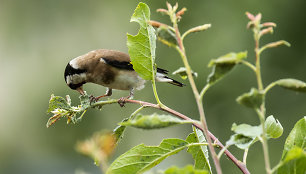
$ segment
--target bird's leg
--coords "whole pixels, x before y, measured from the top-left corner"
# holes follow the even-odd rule
[[[130,92],[129,96],[125,97],[121,97],[118,101],[118,104],[122,107],[124,107],[125,104],[127,99],[132,99],[134,95],[134,89],[133,87],[130,91]]]
[[[108,88],[105,94],[97,97],[91,96],[90,97],[91,102],[94,102],[92,101],[97,102],[100,98],[104,97],[113,95],[112,94],[112,89],[110,88]]]

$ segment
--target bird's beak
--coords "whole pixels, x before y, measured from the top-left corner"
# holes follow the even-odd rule
[[[82,87],[80,87],[76,89],[81,95],[85,95],[85,93]]]

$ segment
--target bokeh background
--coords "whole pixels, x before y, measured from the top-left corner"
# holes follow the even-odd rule
[[[127,52],[126,41],[126,32],[136,34],[139,25],[128,21],[139,1],[75,0],[0,0],[0,157],[0,174],[36,174],[43,173],[48,174],[61,173],[66,174],[87,172],[88,173],[100,173],[99,168],[94,165],[92,160],[75,152],[75,143],[90,137],[93,133],[102,129],[113,129],[117,123],[130,114],[137,106],[128,104],[124,109],[117,105],[107,106],[101,111],[89,110],[80,124],[66,124],[64,119],[47,129],[45,125],[48,119],[46,111],[50,94],[64,96],[69,94],[74,104],[78,104],[78,93],[69,89],[64,82],[63,74],[65,66],[70,59],[98,48],[116,49]],[[207,67],[209,60],[233,51],[249,51],[249,60],[254,60],[252,31],[246,29],[247,19],[245,15],[246,11],[263,14],[263,21],[272,21],[278,24],[274,33],[263,38],[262,43],[284,39],[291,43],[291,47],[280,47],[264,52],[262,56],[262,72],[265,85],[277,79],[290,77],[306,81],[306,21],[306,0],[236,0],[232,1],[180,0],[179,5],[188,9],[179,25],[182,31],[201,24],[212,23],[212,28],[204,32],[191,35],[185,39],[186,50],[192,67],[199,75],[196,81],[198,88],[202,88],[210,71]],[[223,143],[233,134],[230,130],[232,123],[247,123],[253,125],[259,124],[258,118],[252,110],[239,105],[235,101],[236,97],[247,91],[256,84],[255,76],[247,67],[239,66],[207,92],[204,103],[209,128]],[[276,165],[281,156],[284,141],[296,122],[306,114],[306,95],[275,87],[267,96],[267,115],[274,115],[283,125],[284,133],[281,138],[269,141],[270,153],[272,166]],[[130,128],[129,127],[112,160],[123,152],[140,143],[151,145],[158,145],[163,138],[185,138],[191,131],[190,124],[160,130],[146,131]],[[166,84],[158,84],[158,89],[161,100],[170,107],[195,119],[198,115],[191,89],[186,80],[187,87],[181,88]],[[173,71],[182,66],[179,54],[158,42],[157,49],[157,64],[161,67]],[[258,142],[249,152],[248,167],[253,174],[264,173],[264,163],[261,146]],[[193,162],[189,154],[183,152],[169,158],[153,169],[155,173],[172,165],[184,166]],[[168,23],[168,18],[155,12],[157,8],[166,8],[165,1],[144,1],[151,7],[152,19]],[[135,98],[141,100],[155,102],[149,82],[144,90],[136,92]],[[224,173],[239,173],[238,169],[225,157],[221,160]],[[88,84],[84,87],[90,94],[99,95],[105,92],[104,87]],[[241,160],[243,155],[235,146],[229,149]],[[125,96],[128,92],[114,91],[113,99]],[[156,111],[148,109],[143,113],[151,113]],[[172,5],[176,2],[171,0]]]

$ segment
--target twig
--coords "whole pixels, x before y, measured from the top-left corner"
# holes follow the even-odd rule
[[[173,115],[184,120],[190,121],[194,121],[192,119],[187,116],[172,109],[168,107],[161,107],[157,104],[155,104],[147,102],[136,100],[132,100],[128,99],[127,98],[126,103],[138,104],[144,107],[148,107],[155,108]],[[227,156],[244,174],[250,174],[245,164],[244,164],[235,157],[229,150],[225,150],[225,152],[224,152]],[[225,146],[209,131],[208,130],[208,134],[210,138],[214,141],[214,143],[218,145],[221,149],[225,148]],[[202,126],[200,124],[192,122],[193,126],[194,126],[202,131],[204,131]],[[99,103],[101,102],[97,102],[93,104],[92,107],[99,106]],[[117,103],[115,99],[113,102],[113,103]],[[106,104],[110,104],[112,103],[108,103]]]

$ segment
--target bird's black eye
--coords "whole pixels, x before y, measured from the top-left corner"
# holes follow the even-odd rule
[[[64,76],[64,78],[67,84],[67,78],[66,80],[67,76],[69,76],[77,74],[85,73],[86,71],[87,70],[80,69],[76,69],[74,68],[68,63],[65,69]]]

